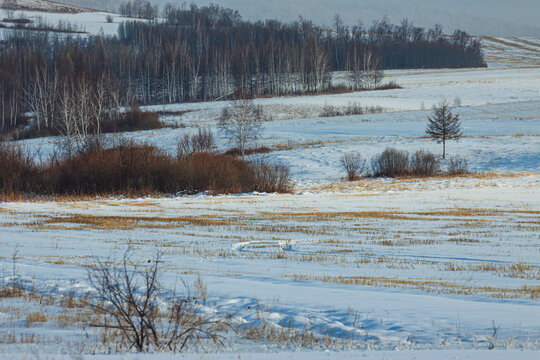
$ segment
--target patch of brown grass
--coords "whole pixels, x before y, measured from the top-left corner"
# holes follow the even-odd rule
[[[479,173],[471,174],[470,177],[477,179],[492,179],[511,178],[516,178],[533,175],[529,172],[515,173],[503,173],[489,172],[485,172],[483,173]]]
[[[361,212],[283,212],[279,213],[269,212],[261,212],[261,214],[272,219],[279,220],[286,220],[321,221],[349,219],[353,220],[356,219],[381,219],[404,220],[422,220],[421,218],[408,216],[398,213],[383,211],[365,211]]]
[[[293,275],[286,275],[283,277],[292,279],[296,281],[318,281],[336,284],[354,285],[389,288],[400,288],[408,290],[418,290],[430,293],[444,293],[462,295],[481,295],[496,298],[518,298],[529,297],[532,299],[540,298],[540,286],[524,286],[517,288],[499,288],[487,286],[476,287],[469,285],[449,282],[442,280],[408,279],[391,278],[383,277],[356,276],[352,277],[340,276]]]
[[[191,225],[204,227],[213,226],[226,226],[232,223],[229,221],[212,219],[205,217],[159,217],[129,216],[107,216],[87,215],[77,214],[77,215],[54,217],[46,219],[43,221],[32,224],[33,228],[43,230],[81,230],[85,229],[100,230],[133,230],[138,228],[151,229],[171,229],[184,227],[186,225]]]
[[[31,324],[38,323],[42,323],[47,322],[47,316],[41,312],[30,312],[32,313],[27,313],[26,318],[26,326],[29,327],[33,325]]]
[[[459,237],[460,238],[451,238],[447,240],[450,242],[452,242],[458,244],[463,244],[461,243],[467,244],[476,243],[480,243],[480,241],[476,239]]]
[[[291,142],[279,144],[276,144],[272,145],[272,149],[276,151],[281,151],[297,149],[314,148],[322,147],[325,143],[322,141],[309,141],[307,142]]]

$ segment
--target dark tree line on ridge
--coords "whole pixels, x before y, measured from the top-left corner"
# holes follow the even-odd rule
[[[20,114],[33,113],[34,125],[60,134],[73,131],[65,128],[78,122],[78,132],[98,131],[100,122],[114,116],[116,109],[134,104],[148,104],[201,101],[326,92],[339,89],[346,91],[379,88],[383,69],[485,67],[481,43],[460,30],[450,36],[444,35],[440,26],[426,30],[404,21],[399,25],[391,25],[384,19],[367,28],[345,26],[337,15],[331,28],[321,27],[301,18],[297,22],[286,24],[272,20],[261,22],[244,21],[237,11],[213,5],[199,8],[194,5],[179,8],[168,5],[164,8],[161,21],[127,21],[119,25],[118,36],[82,36],[26,31],[9,31],[0,43],[0,130],[5,131],[22,124],[26,118]],[[349,75],[339,83],[332,79],[332,71],[347,71]]]

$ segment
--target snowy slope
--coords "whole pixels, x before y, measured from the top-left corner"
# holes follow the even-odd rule
[[[540,38],[521,38],[511,37],[499,38],[483,36],[481,38],[483,42],[486,61],[491,67],[503,67],[508,68],[522,66],[540,66]]]
[[[78,29],[89,34],[98,35],[102,33],[106,35],[113,35],[117,34],[118,26],[124,19],[120,15],[97,11],[85,10],[82,12],[71,13],[55,12],[49,12],[30,10],[15,11],[15,18],[24,18],[36,22],[43,20],[47,23],[56,26],[61,22],[65,23],[66,21],[78,27]],[[1,20],[8,18],[8,11],[4,9],[0,9],[0,24],[10,27],[12,24]],[[107,16],[113,17],[113,24],[106,21]],[[4,32],[8,29],[0,28],[0,38]]]
[[[8,0],[8,3],[3,2],[3,4],[7,5],[6,9],[7,8],[11,10],[24,10],[41,11],[48,12],[69,13],[73,13],[88,12],[93,10],[76,6],[64,4],[47,0]]]

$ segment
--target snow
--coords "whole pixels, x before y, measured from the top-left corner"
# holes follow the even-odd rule
[[[9,273],[12,265],[11,253],[18,248],[17,272],[38,291],[85,295],[89,290],[84,269],[96,256],[119,257],[128,245],[143,256],[157,249],[163,251],[167,271],[163,280],[167,287],[175,287],[179,274],[190,283],[200,275],[209,288],[208,302],[220,314],[235,313],[246,326],[259,324],[261,318],[277,327],[292,322],[298,330],[306,328],[318,334],[331,333],[340,339],[357,338],[361,341],[350,347],[432,349],[487,349],[493,321],[499,327],[497,348],[538,348],[539,299],[520,292],[523,286],[540,286],[537,225],[540,203],[537,195],[540,188],[540,175],[470,179],[429,180],[425,182],[377,180],[369,186],[358,184],[346,189],[316,190],[300,195],[203,196],[160,199],[116,200],[70,203],[3,203],[0,268]],[[60,220],[74,215],[121,218],[148,217],[144,227],[102,229]],[[169,228],[156,226],[154,218],[204,218],[219,221],[223,224],[209,227],[180,220]],[[364,277],[376,282],[371,286],[324,281],[325,276],[331,279]],[[244,352],[254,346],[240,342],[231,344],[227,350]],[[511,266],[525,263],[531,269],[512,276]],[[473,270],[484,264],[503,267],[499,270]],[[478,209],[479,213],[465,211],[464,215],[453,214],[460,209]],[[500,291],[508,291],[509,296],[497,297]],[[370,216],[371,212],[390,216]]]
[[[60,22],[68,22],[78,27],[77,30],[85,32],[89,34],[98,35],[102,34],[107,35],[116,35],[118,32],[118,25],[127,19],[117,14],[98,11],[85,11],[74,13],[48,12],[40,11],[18,10],[14,12],[14,18],[24,18],[32,20],[35,23],[42,19],[47,23],[56,26]],[[13,24],[3,22],[2,20],[8,18],[8,11],[4,9],[0,9],[0,23],[9,27]],[[0,28],[0,38],[8,30]],[[106,19],[109,15],[114,21],[110,24]]]
[[[208,286],[207,310],[222,314],[233,313],[238,323],[250,326],[266,325],[279,329],[291,324],[298,330],[307,329],[317,335],[330,334],[344,343],[334,352],[316,346],[302,351],[288,345],[250,341],[232,336],[218,354],[150,355],[144,359],[397,359],[537,359],[540,346],[540,300],[536,289],[540,289],[540,226],[540,69],[527,63],[516,66],[502,61],[490,69],[388,71],[386,76],[404,89],[346,94],[264,99],[256,100],[273,119],[265,124],[261,143],[276,150],[264,156],[271,161],[281,161],[291,167],[294,194],[243,194],[219,196],[206,195],[136,199],[98,199],[91,201],[37,201],[0,203],[0,281],[8,281],[13,269],[13,253],[17,251],[16,271],[27,287],[45,293],[86,295],[91,293],[86,270],[99,256],[119,259],[128,246],[142,257],[160,249],[167,268],[162,279],[168,288],[176,287],[180,278],[192,283],[199,275]],[[389,146],[410,151],[425,149],[440,154],[440,146],[423,137],[430,107],[444,98],[452,102],[459,96],[462,104],[453,109],[462,119],[465,137],[461,141],[448,143],[448,154],[463,157],[479,175],[459,178],[409,179],[369,179],[351,183],[341,182],[340,156],[349,151],[360,151],[368,160]],[[0,328],[17,333],[59,333],[62,341],[51,340],[39,345],[0,345],[0,358],[19,359],[32,358],[34,349],[43,359],[65,359],[72,349],[82,349],[85,359],[137,359],[136,355],[90,355],[108,352],[96,343],[96,333],[77,327],[61,329],[54,322],[27,328],[8,311],[15,300],[0,300]],[[181,116],[162,117],[183,127],[122,135],[175,152],[177,138],[201,125],[215,130],[220,148],[228,146],[218,130],[216,118],[227,102],[149,106],[147,110],[192,111]],[[340,107],[352,102],[385,107],[385,113],[320,119],[319,114],[325,103]],[[55,138],[22,141],[23,145],[45,159],[53,150]],[[15,303],[33,312],[39,304]],[[62,311],[53,307],[45,309],[53,313]],[[493,326],[500,328],[493,340]],[[493,342],[496,350],[487,351]]]
[[[80,7],[69,5],[62,4],[61,2],[57,2],[46,0],[15,0],[11,2],[11,9],[18,9],[37,10],[47,12],[51,12],[74,13],[83,11],[87,11],[90,9],[85,9]]]
[[[404,351],[386,351],[376,352],[372,351],[352,352],[290,352],[270,353],[212,354],[164,355],[145,354],[143,359],[150,360],[210,360],[214,359],[227,360],[331,360],[336,359],[353,360],[359,359],[368,360],[410,360],[427,359],[450,360],[505,360],[509,359],[524,360],[536,360],[539,354],[534,351],[499,350],[491,351],[470,351],[466,350],[452,351],[435,350],[427,351],[414,351],[406,350]],[[141,356],[133,355],[110,355],[106,356],[102,355],[88,355],[83,358],[89,360],[138,360]],[[40,359],[51,360],[72,360],[74,356],[65,356],[59,355],[52,357],[39,357]],[[10,358],[13,360],[32,360],[36,358],[31,355],[20,355]]]

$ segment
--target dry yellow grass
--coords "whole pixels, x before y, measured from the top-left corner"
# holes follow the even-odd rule
[[[346,219],[354,220],[355,219],[381,219],[404,220],[422,220],[422,218],[404,215],[398,212],[380,211],[363,211],[361,212],[282,212],[278,213],[270,212],[260,212],[264,217],[276,220],[312,221],[328,221]]]
[[[532,48],[521,45],[514,42],[509,42],[505,41],[502,39],[489,36],[481,36],[483,39],[499,44],[509,47],[511,47],[531,52],[535,52],[540,53],[540,49],[536,48]]]
[[[480,243],[480,240],[476,239],[468,238],[459,237],[461,238],[451,238],[447,240],[450,242],[452,242],[458,244],[469,244]]]
[[[512,178],[516,178],[520,177],[529,176],[533,174],[529,172],[515,173],[503,173],[489,172],[485,172],[483,173],[476,173],[471,175],[472,178],[479,179],[491,179]]]
[[[151,216],[147,217],[141,216],[107,216],[87,215],[77,214],[77,215],[53,217],[45,219],[32,224],[32,228],[44,230],[81,230],[85,229],[102,230],[132,230],[137,228],[152,229],[169,229],[180,228],[186,225],[203,226],[226,226],[232,223],[229,221],[211,219],[206,216],[204,218],[200,217],[161,217]]]
[[[455,209],[449,209],[433,211],[415,212],[414,214],[418,215],[427,216],[450,216],[467,217],[490,216],[496,216],[506,214],[519,214],[540,215],[540,210],[513,209],[509,209],[505,210],[501,209],[469,208],[459,208]],[[475,219],[477,221],[479,220]]]
[[[291,142],[280,144],[278,144],[272,145],[272,149],[279,151],[290,150],[294,149],[307,148],[320,147],[324,145],[324,141],[311,141],[309,142]]]
[[[27,313],[26,318],[26,326],[30,326],[34,323],[40,323],[47,322],[47,318],[46,315],[41,312],[30,312],[32,313]]]
[[[430,293],[444,293],[462,295],[478,295],[499,298],[514,298],[529,297],[532,299],[536,299],[540,297],[540,286],[524,286],[517,288],[500,288],[488,286],[481,286],[477,287],[469,285],[456,283],[452,283],[442,280],[409,279],[405,279],[381,277],[357,276],[352,277],[340,276],[295,275],[284,275],[285,278],[289,278],[298,281],[318,281],[336,284],[355,285],[375,287],[394,288],[400,288],[408,290],[418,290]]]

